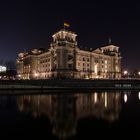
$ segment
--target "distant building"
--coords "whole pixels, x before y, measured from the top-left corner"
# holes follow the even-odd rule
[[[119,50],[119,47],[110,44],[107,46],[102,47],[95,50],[92,49],[86,50],[78,48],[76,37],[78,35],[70,31],[63,29],[54,34],[53,36],[53,40],[49,48],[49,50],[38,49],[34,49],[29,52],[21,53],[19,53],[17,60],[17,73],[19,78],[22,79],[38,79],[59,78],[67,78],[84,79],[105,78],[120,78],[121,76],[121,58]]]
[[[5,66],[1,66],[0,64],[0,72],[6,72],[7,68]]]

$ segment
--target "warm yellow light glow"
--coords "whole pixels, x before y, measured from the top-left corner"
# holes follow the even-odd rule
[[[105,93],[105,106],[107,109],[107,93]]]
[[[119,69],[118,66],[116,66],[116,70],[118,73]]]
[[[139,70],[138,75],[140,75],[140,71]]]
[[[96,75],[98,73],[97,64],[94,66],[95,71]]]
[[[87,77],[86,75],[85,79],[89,79],[88,75]]]
[[[107,60],[105,60],[105,64],[107,65]]]
[[[139,101],[140,99],[140,93],[139,91],[138,95]]]
[[[124,102],[126,103],[128,99],[127,94],[124,94]]]
[[[94,96],[94,102],[97,103],[97,93],[95,93]]]
[[[38,77],[38,73],[33,74],[36,76],[34,77]]]
[[[126,69],[124,72],[124,75],[127,75],[128,73],[128,71]]]

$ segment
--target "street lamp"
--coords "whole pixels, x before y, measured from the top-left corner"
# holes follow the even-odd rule
[[[124,72],[124,75],[127,75],[128,73],[128,71],[126,69]]]
[[[128,71],[126,70],[123,71],[124,78],[128,78]]]
[[[18,74],[18,79],[21,79],[21,74]]]
[[[34,74],[36,79],[38,78],[38,73],[36,73]]]

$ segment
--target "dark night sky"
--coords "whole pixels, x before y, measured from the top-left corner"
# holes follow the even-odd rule
[[[0,59],[7,60],[15,60],[18,53],[24,50],[28,50],[33,48],[48,47],[51,42],[51,35],[63,27],[63,22],[65,21],[71,24],[70,29],[78,34],[78,42],[79,46],[97,48],[108,44],[108,38],[111,37],[114,45],[118,45],[120,48],[122,56],[123,68],[129,70],[140,69],[140,31],[140,7],[139,3],[122,2],[116,1],[98,1],[89,1],[67,0],[63,1],[57,0],[48,1],[50,0],[29,1],[21,0],[17,1],[11,0],[5,0],[0,2],[0,49],[1,47],[0,55]]]

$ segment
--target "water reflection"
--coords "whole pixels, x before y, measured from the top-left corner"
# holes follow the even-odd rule
[[[139,91],[138,95],[139,101],[140,99],[140,93]]]
[[[124,94],[124,102],[126,103],[128,99],[127,96],[127,94]]]
[[[49,95],[28,96],[20,96],[17,101],[19,110],[22,112],[31,114],[35,117],[37,118],[41,116],[41,115],[45,115],[50,118],[49,119],[53,128],[52,131],[53,134],[60,138],[66,138],[72,136],[76,134],[76,129],[78,122],[79,119],[89,117],[94,117],[98,119],[102,119],[108,121],[108,122],[112,122],[119,119],[119,115],[121,108],[121,93],[119,92],[95,92],[93,93],[87,93],[83,94],[79,93],[75,94],[67,94]]]
[[[123,91],[117,92],[119,91],[102,92],[97,91],[92,93],[61,93],[42,95],[35,95],[13,96],[0,96],[0,120],[2,131],[7,133],[7,129],[16,133],[19,128],[26,132],[25,134],[29,131],[33,129],[33,134],[39,131],[46,135],[47,131],[51,136],[55,136],[58,138],[70,138],[73,136],[82,135],[83,131],[80,131],[79,128],[84,127],[84,133],[85,133],[86,128],[88,132],[89,130],[88,126],[92,128],[92,132],[95,134],[99,129],[97,128],[106,128],[104,129],[108,128],[120,130],[120,128],[140,128],[140,91]],[[82,125],[84,121],[84,126]]]

